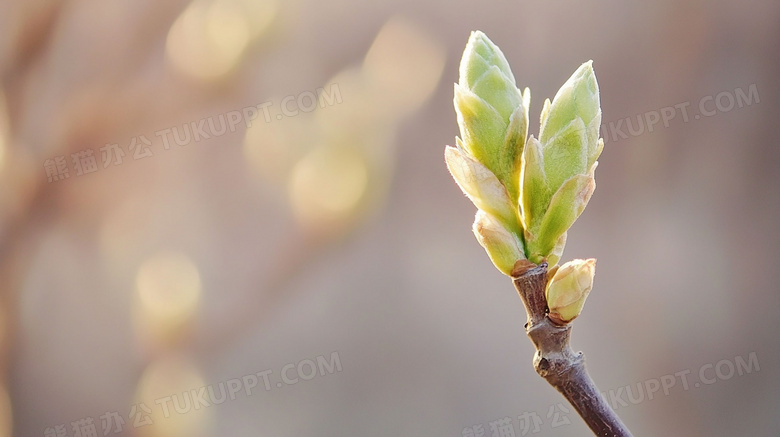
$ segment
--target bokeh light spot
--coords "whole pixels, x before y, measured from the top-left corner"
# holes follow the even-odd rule
[[[373,83],[380,95],[378,99],[387,110],[396,111],[396,117],[418,109],[431,95],[440,81],[446,60],[445,48],[419,29],[400,18],[393,18],[384,25],[373,42],[363,62],[363,71],[369,81]]]
[[[140,323],[156,337],[163,337],[178,329],[185,323],[191,319],[198,307],[201,291],[200,277],[197,268],[186,256],[173,252],[161,252],[149,258],[143,262],[138,271],[136,281],[138,295]]]
[[[187,75],[198,79],[209,80],[221,77],[238,65],[250,41],[250,23],[247,15],[239,2],[231,0],[194,0],[181,14],[176,20],[169,31],[166,44],[166,53],[174,65]]]
[[[330,147],[322,147],[314,150],[297,163],[292,173],[289,186],[291,199],[296,216],[303,225],[310,228],[323,228],[341,224],[353,216],[367,189],[368,181],[368,171],[366,162],[360,155],[346,148]]]
[[[137,385],[136,394],[137,402],[144,404],[152,409],[151,419],[153,425],[136,428],[136,432],[145,437],[185,437],[209,434],[204,430],[209,426],[211,419],[211,408],[195,408],[191,391],[207,385],[202,374],[190,360],[184,357],[176,355],[169,355],[154,361],[145,369]]]

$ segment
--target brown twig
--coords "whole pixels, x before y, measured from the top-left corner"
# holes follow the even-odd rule
[[[570,346],[571,324],[558,325],[548,317],[545,290],[547,279],[547,264],[536,265],[524,260],[516,265],[512,275],[514,284],[526,308],[528,315],[528,321],[525,326],[526,332],[536,348],[533,364],[537,373],[560,392],[576,410],[595,435],[600,436],[630,437],[631,433],[608,404],[586,370],[583,352],[574,352]]]

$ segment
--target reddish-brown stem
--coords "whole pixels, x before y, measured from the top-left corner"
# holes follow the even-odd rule
[[[560,392],[576,410],[595,435],[600,436],[631,437],[630,432],[606,401],[585,368],[585,359],[582,352],[574,352],[570,346],[571,324],[559,325],[555,323],[548,317],[545,290],[547,279],[547,264],[543,263],[537,266],[527,262],[517,265],[513,274],[513,282],[526,308],[528,315],[528,321],[525,326],[528,335],[536,349],[533,364],[537,373]]]

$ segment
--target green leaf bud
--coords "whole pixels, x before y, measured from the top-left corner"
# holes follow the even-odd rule
[[[522,242],[518,238],[516,234],[510,231],[494,217],[483,211],[478,211],[476,215],[473,227],[473,231],[477,239],[486,251],[491,260],[498,269],[498,270],[507,275],[511,275],[512,270],[517,260],[525,258]]]

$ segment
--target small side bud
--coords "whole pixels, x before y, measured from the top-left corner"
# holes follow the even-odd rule
[[[479,243],[483,246],[494,265],[503,273],[510,276],[517,261],[525,258],[522,244],[518,238],[514,233],[507,230],[498,220],[487,213],[481,210],[477,212],[473,227],[473,231]]]
[[[549,316],[552,321],[562,325],[570,322],[576,318],[581,312],[585,301],[592,288],[595,272],[596,260],[591,258],[586,260],[577,259],[568,262],[559,267],[548,283],[546,291],[546,297],[549,310]]]

